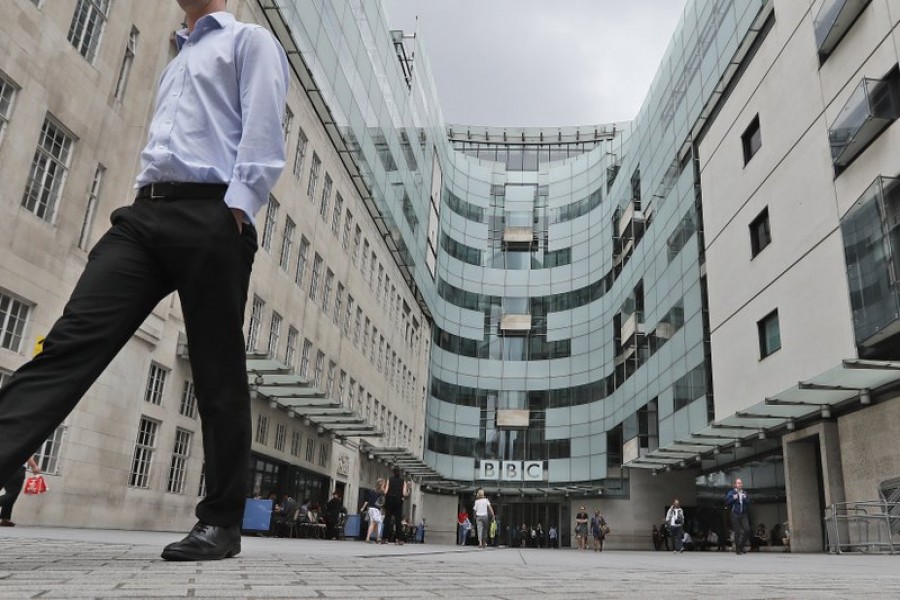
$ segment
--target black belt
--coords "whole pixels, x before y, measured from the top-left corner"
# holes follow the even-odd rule
[[[168,182],[159,182],[139,187],[135,199],[172,199],[176,198],[187,199],[223,199],[229,185],[217,183],[190,183]]]

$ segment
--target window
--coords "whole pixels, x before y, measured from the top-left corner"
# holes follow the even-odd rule
[[[345,314],[343,318],[343,322],[341,325],[341,327],[343,334],[349,337],[350,333],[351,321],[355,304],[355,300],[352,296],[348,294]]]
[[[305,236],[301,236],[298,258],[298,262],[295,275],[295,282],[298,286],[302,287],[304,277],[307,263],[310,244],[308,240]]]
[[[284,451],[285,444],[286,438],[286,425],[279,423],[276,426],[276,433],[274,446],[275,450],[280,451]]]
[[[335,298],[333,316],[333,321],[340,329],[342,313],[343,297],[345,289],[343,285],[339,281]]]
[[[285,355],[285,362],[289,367],[293,366],[297,345],[298,336],[299,334],[297,329],[290,325],[288,332]]]
[[[206,497],[206,487],[205,464],[205,460],[201,469],[201,473],[200,482],[198,489],[198,497]]]
[[[321,162],[317,154],[313,152],[311,168],[310,169],[310,173],[307,190],[307,194],[310,201],[313,201],[314,199]]]
[[[279,261],[279,266],[286,271],[289,266],[295,228],[295,224],[291,218],[287,216],[283,234],[281,253]]]
[[[345,251],[349,248],[351,235],[352,231],[353,221],[353,216],[350,210],[348,208],[345,215],[344,224],[344,228],[342,242],[342,246]]]
[[[197,404],[193,380],[185,380],[182,391],[180,407],[180,414],[187,417],[194,419],[197,417]]]
[[[303,378],[308,378],[308,370],[312,345],[310,340],[305,338],[302,349],[301,358],[299,369],[299,373]]]
[[[145,401],[155,405],[161,405],[164,386],[168,371],[161,366],[155,363],[151,363],[145,393]]]
[[[59,460],[62,441],[66,428],[64,425],[59,425],[56,429],[44,442],[34,454],[34,458],[43,472],[47,474],[59,474]]]
[[[338,383],[338,387],[337,398],[343,405],[345,398],[347,378],[347,373],[343,370],[341,370],[339,376]]]
[[[43,123],[40,140],[33,159],[24,196],[21,205],[46,222],[52,222],[55,214],[57,202],[60,197],[68,169],[73,138],[48,116]]]
[[[298,137],[294,162],[293,165],[293,175],[299,180],[301,176],[303,164],[308,145],[308,139],[303,129],[299,127],[298,132]]]
[[[311,437],[307,439],[306,456],[306,460],[309,462],[313,462],[314,458],[315,448],[315,440]]]
[[[79,0],[73,17],[67,39],[88,62],[93,62],[108,15],[110,0]]]
[[[363,242],[362,259],[360,265],[360,269],[361,273],[365,279],[367,279],[368,273],[367,269],[367,265],[369,258],[369,251],[370,247],[369,243],[366,238]]]
[[[761,146],[761,138],[759,116],[756,115],[741,137],[743,150],[744,164],[746,165],[758,151]]]
[[[270,330],[269,341],[267,349],[267,352],[270,357],[275,358],[277,353],[278,346],[280,342],[280,332],[283,319],[277,312],[273,311],[270,324]]]
[[[118,76],[113,98],[118,102],[122,102],[124,96],[131,68],[135,57],[139,31],[134,27],[132,27],[126,47],[125,52]]]
[[[193,434],[189,431],[178,428],[176,433],[166,489],[167,493],[182,494],[184,490],[185,479],[187,462],[189,457],[192,435]]]
[[[0,348],[6,349],[16,353],[21,352],[22,338],[25,326],[30,314],[30,306],[21,301],[0,292]]]
[[[314,302],[317,296],[319,279],[321,278],[323,263],[322,258],[315,252],[308,298]]]
[[[321,389],[322,384],[322,380],[324,369],[324,364],[325,356],[323,352],[319,351],[316,358],[314,375],[313,382],[315,386]]]
[[[357,264],[359,257],[360,250],[361,230],[360,226],[356,226],[354,231],[353,248],[351,256],[352,263],[355,265]]]
[[[246,349],[249,351],[255,350],[257,346],[260,332],[262,315],[265,303],[260,297],[254,294],[248,328],[247,344]]]
[[[358,346],[360,340],[362,329],[362,319],[363,313],[361,308],[357,307],[355,319],[354,332],[353,343]]]
[[[768,211],[767,207],[749,224],[751,243],[752,258],[756,256],[771,243],[771,236]]]
[[[760,359],[764,358],[768,356],[781,348],[780,331],[778,313],[777,308],[757,323],[758,329],[760,352]]]
[[[334,283],[334,272],[327,268],[324,283],[322,301],[322,309],[327,315],[331,297],[331,293]]]
[[[87,250],[90,243],[90,233],[99,200],[99,196],[102,182],[106,169],[101,163],[97,165],[89,194],[79,238],[78,247],[83,250]]]
[[[267,416],[260,414],[257,419],[257,423],[255,439],[257,443],[264,445],[267,444],[269,420]]]
[[[333,361],[329,361],[326,379],[324,392],[327,397],[332,397],[334,386],[335,373],[336,369],[336,365]]]
[[[372,251],[371,257],[370,266],[367,279],[370,289],[374,291],[375,278],[376,268],[378,266],[376,253]]]
[[[300,457],[302,438],[302,434],[297,430],[292,430],[292,436],[291,443],[290,454],[295,457]]]
[[[318,463],[320,467],[325,467],[327,463],[328,451],[328,447],[326,442],[322,442],[320,446],[319,459]]]
[[[290,135],[290,130],[291,130],[294,117],[293,113],[289,106],[286,105],[285,107],[282,124],[284,137],[285,142],[287,142]]]
[[[137,488],[148,488],[159,422],[141,416],[129,478],[128,485]]]
[[[274,198],[270,197],[267,209],[262,238],[261,245],[265,250],[270,251],[272,239],[273,238],[277,221],[280,205]]]
[[[327,172],[325,175],[324,183],[320,200],[319,213],[323,221],[326,220],[332,186],[332,180],[329,174]]]
[[[0,142],[2,142],[9,120],[10,120],[17,89],[0,71]]]
[[[343,199],[339,192],[336,192],[332,216],[332,225],[331,229],[333,234],[336,238],[339,234],[341,217],[343,209]]]

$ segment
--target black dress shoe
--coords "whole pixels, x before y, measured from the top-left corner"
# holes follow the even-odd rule
[[[241,531],[239,525],[228,527],[220,527],[198,522],[191,531],[183,540],[167,545],[161,555],[163,559],[171,561],[192,561],[215,560],[233,557],[241,552]]]

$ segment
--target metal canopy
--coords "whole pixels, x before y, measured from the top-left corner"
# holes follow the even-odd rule
[[[322,432],[328,431],[336,436],[349,437],[380,437],[384,435],[353,409],[345,406],[339,400],[327,397],[326,393],[313,385],[307,378],[294,373],[291,367],[266,355],[247,354],[247,369],[251,392],[268,401],[272,407],[286,409],[289,416],[301,418],[310,425],[317,425]]]
[[[407,448],[403,447],[377,447],[363,441],[360,447],[361,452],[368,453],[370,459],[378,459],[390,465],[396,466],[405,472],[417,482],[445,490],[454,491],[462,488],[461,484],[450,480],[426,463]]]
[[[849,410],[858,403],[864,405],[872,403],[872,395],[882,388],[900,382],[900,362],[845,359],[841,364],[810,379],[801,381],[786,390],[713,423],[701,430],[649,452],[626,464],[627,468],[641,468],[655,471],[696,465],[711,454],[718,454],[722,448],[735,448],[751,445],[758,440],[775,439],[796,428],[798,421],[810,422],[831,417],[833,412]]]

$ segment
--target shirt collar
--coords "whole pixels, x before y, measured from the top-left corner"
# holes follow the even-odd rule
[[[176,41],[179,51],[190,36],[199,36],[214,28],[223,29],[228,25],[235,22],[235,17],[231,14],[223,11],[206,14],[196,22],[193,32],[189,35],[186,27],[175,32]]]

